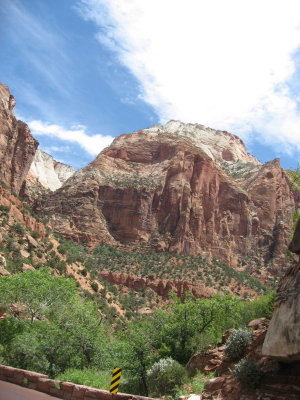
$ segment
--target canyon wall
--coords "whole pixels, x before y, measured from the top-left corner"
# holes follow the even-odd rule
[[[26,177],[34,157],[38,144],[37,140],[33,138],[27,125],[23,122],[16,119],[14,113],[15,100],[6,86],[0,83],[0,177],[3,182],[10,187],[11,190],[18,194]]]
[[[289,242],[292,216],[296,206],[294,194],[291,190],[288,177],[277,159],[263,165],[248,153],[242,141],[228,132],[215,131],[200,125],[184,124],[178,121],[172,121],[163,126],[120,136],[91,163],[83,169],[78,171],[56,192],[43,198],[37,203],[36,210],[49,218],[54,229],[74,241],[87,241],[93,244],[100,242],[150,245],[157,250],[191,254],[202,253],[221,259],[234,266],[244,266],[250,271],[264,265],[276,270]]]

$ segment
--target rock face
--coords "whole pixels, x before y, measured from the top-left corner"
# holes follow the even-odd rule
[[[54,191],[61,187],[64,182],[71,176],[74,174],[73,168],[67,165],[57,161],[53,159],[53,157],[39,149],[36,152],[36,153],[32,163],[29,171],[29,175],[37,180],[41,185],[47,189]]]
[[[248,154],[242,140],[231,134],[214,130],[198,125],[186,124],[176,121],[172,121],[162,127],[157,126],[150,129],[120,136],[87,167],[78,171],[57,191],[39,202],[36,209],[49,217],[55,230],[76,241],[147,244],[159,250],[192,254],[202,252],[223,260],[232,265],[244,264],[251,270],[264,263],[272,266],[287,246],[291,229],[291,220],[295,207],[295,202],[288,178],[277,159],[262,166],[255,158]]]
[[[153,280],[146,278],[132,275],[115,273],[108,271],[100,271],[99,274],[101,278],[108,281],[113,284],[122,285],[137,291],[143,288],[150,288],[160,296],[165,297],[169,295],[170,291],[172,291],[179,297],[183,297],[186,292],[190,292],[197,298],[208,298],[213,295],[217,293],[217,291],[200,283],[196,284],[191,283],[186,281],[171,280]]]
[[[298,221],[298,225],[297,223],[295,231],[291,244],[290,242],[289,250],[299,255],[300,255],[300,224]]]
[[[0,177],[4,183],[8,185],[12,190],[18,194],[29,169],[39,143],[33,138],[28,127],[24,122],[17,120],[14,116],[14,108],[15,102],[14,98],[10,93],[8,88],[4,85],[0,83]]]
[[[238,360],[232,361],[225,356],[224,351],[224,345],[219,346],[214,349],[209,349],[203,354],[197,354],[192,357],[187,366],[190,373],[194,373],[199,370],[205,373],[215,372],[218,378],[209,379],[205,384],[201,399],[212,400],[216,399],[225,400],[287,400],[300,398],[300,383],[299,379],[300,367],[299,361],[292,363],[280,363],[275,359],[263,356],[262,351],[263,344],[265,339],[268,325],[268,320],[263,317],[248,324],[248,327],[253,329],[252,334],[252,343],[246,350],[244,356],[253,360],[259,365],[263,372],[262,380],[256,389],[250,389],[245,387],[235,379],[232,373],[232,369]],[[228,338],[232,330],[230,330],[224,333],[224,344]],[[249,372],[249,382],[253,379]]]
[[[30,230],[38,232],[41,238],[45,238],[46,232],[46,226],[35,218],[29,215],[24,211],[23,204],[20,200],[10,193],[0,185],[0,205],[8,208],[9,209],[8,213],[8,217],[13,220],[20,223]],[[1,243],[1,237],[0,240]]]
[[[296,360],[300,360],[300,262],[295,265],[290,267],[280,282],[276,299],[275,308],[263,347],[263,354],[280,359],[280,360],[290,362]],[[300,230],[300,221],[299,219],[293,240],[289,248],[299,254]]]
[[[73,168],[67,165],[53,159],[53,157],[39,149],[38,148],[21,190],[21,195],[31,204],[37,197],[47,193],[50,191],[54,191],[61,187],[64,182],[71,176],[74,174]]]

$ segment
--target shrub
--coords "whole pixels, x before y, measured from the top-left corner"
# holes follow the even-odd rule
[[[96,282],[92,282],[91,284],[91,288],[96,292],[98,292],[99,288],[97,283]]]
[[[5,214],[7,214],[9,212],[10,208],[9,206],[1,205],[0,206],[0,211]]]
[[[237,359],[241,357],[245,354],[246,348],[251,344],[252,340],[252,335],[248,330],[244,329],[240,329],[233,331],[233,332],[228,339],[225,345],[224,353],[229,359],[233,360]]]
[[[263,372],[261,368],[256,361],[250,358],[245,358],[238,362],[231,371],[236,380],[241,383],[241,385],[247,388],[252,389],[256,388],[259,384],[263,376]]]
[[[67,265],[65,261],[62,260],[58,262],[57,261],[56,268],[60,273],[61,274],[65,274],[66,270],[66,267]]]
[[[35,239],[39,238],[40,236],[39,232],[38,232],[34,230],[31,232],[31,236]]]
[[[149,389],[150,394],[153,396],[158,396],[168,394],[172,394],[176,386],[179,386],[187,382],[187,374],[185,368],[176,361],[171,358],[164,358],[166,359],[161,359],[152,366],[150,370],[147,371],[147,382]]]
[[[24,235],[25,234],[25,230],[24,226],[19,223],[17,223],[13,225],[10,228],[10,232],[14,232],[20,235]]]

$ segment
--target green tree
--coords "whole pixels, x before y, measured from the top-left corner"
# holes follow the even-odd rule
[[[0,356],[7,364],[20,368],[30,369],[47,374],[53,377],[71,367],[81,369],[95,366],[99,367],[103,366],[105,356],[104,354],[109,342],[108,329],[100,321],[100,317],[95,302],[85,300],[78,295],[74,280],[63,277],[57,277],[50,274],[47,269],[42,268],[37,271],[28,271],[18,274],[0,278],[0,300],[13,315],[0,323],[1,334],[0,345]]]
[[[18,310],[22,309],[22,314],[29,317],[32,323],[44,317],[49,317],[61,310],[62,306],[68,304],[75,298],[76,292],[76,287],[73,280],[62,277],[57,277],[50,275],[47,269],[42,268],[34,271],[27,271],[14,275],[0,277],[0,301],[12,315],[18,318],[19,312]]]
[[[152,321],[148,318],[143,318],[134,321],[128,324],[127,328],[117,334],[117,339],[112,343],[111,352],[111,360],[114,360],[115,365],[111,364],[111,368],[117,365],[127,372],[123,375],[129,380],[124,390],[137,394],[148,395],[147,375],[147,371],[152,364],[157,360],[155,344],[153,342],[151,329],[153,329]]]
[[[295,170],[289,172],[290,180],[291,178],[292,188],[294,190],[300,190],[300,165],[298,165],[295,169]]]
[[[298,165],[295,170],[289,172],[290,180],[291,178],[292,189],[295,191],[300,191],[300,165]],[[293,215],[293,232],[295,232],[296,226],[298,221],[300,217],[300,210],[296,209]]]
[[[92,301],[84,300],[78,296],[72,304],[62,310],[62,312],[58,314],[54,322],[59,326],[70,339],[72,343],[72,347],[80,357],[76,365],[81,368],[95,364],[99,367],[104,366],[105,360],[105,350],[109,343],[109,337],[107,333],[109,329],[101,323],[100,316],[97,310],[96,304]]]
[[[157,336],[155,341],[160,346],[158,350],[161,357],[167,357],[169,356],[182,363],[186,363],[195,349],[195,338],[204,334],[209,334],[211,342],[216,341],[225,328],[230,327],[235,318],[237,299],[231,296],[214,296],[210,299],[195,299],[191,294],[183,299],[173,296],[169,305],[164,309],[155,311],[154,316],[154,331]]]

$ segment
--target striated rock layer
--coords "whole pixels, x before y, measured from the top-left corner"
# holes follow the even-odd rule
[[[186,281],[174,280],[158,280],[160,279],[153,280],[148,278],[135,276],[122,273],[114,273],[110,271],[100,271],[99,276],[103,279],[109,281],[110,283],[125,286],[134,290],[137,291],[144,288],[150,288],[158,295],[163,297],[167,297],[172,290],[178,297],[183,297],[186,292],[192,293],[195,297],[200,298],[208,298],[217,293],[217,291],[209,287],[202,284],[196,283],[194,284]]]
[[[15,99],[10,93],[8,88],[4,85],[0,83],[0,177],[3,182],[9,186],[12,190],[18,194],[29,169],[39,143],[33,138],[27,125],[23,122],[16,119],[14,115],[14,111]]]
[[[61,188],[38,203],[36,209],[50,218],[53,228],[68,238],[78,241],[137,244],[151,245],[158,250],[192,254],[202,252],[219,258],[234,266],[240,264],[256,270],[264,263],[275,266],[274,260],[280,259],[289,242],[292,215],[295,209],[295,201],[288,178],[277,159],[262,165],[248,153],[242,141],[230,133],[217,131],[198,125],[186,124],[176,121],[172,121],[162,127],[158,126],[119,137],[90,164],[85,168],[76,172]]]

